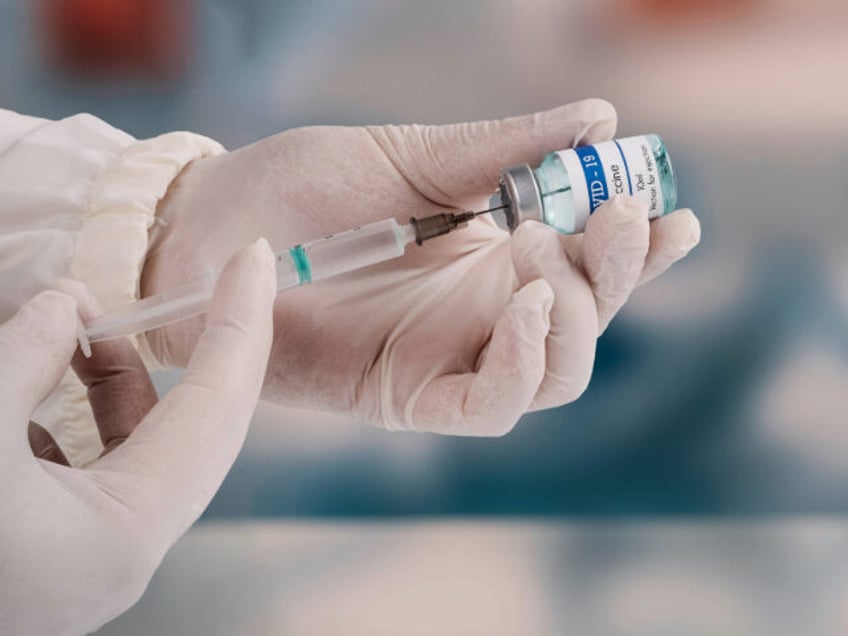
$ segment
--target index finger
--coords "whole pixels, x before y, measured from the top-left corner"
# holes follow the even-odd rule
[[[147,414],[130,439],[112,453],[94,463],[91,468],[102,472],[98,477],[104,485],[118,491],[121,498],[139,514],[150,516],[157,521],[153,525],[163,532],[163,550],[196,519],[209,503],[240,450],[263,382],[272,339],[272,309],[276,291],[274,257],[266,241],[261,240],[237,253],[228,263],[220,275],[207,316],[206,328],[197,345],[181,383],[174,388]]]
[[[611,138],[616,128],[617,116],[613,105],[601,99],[587,99],[549,110],[505,119],[433,126],[392,126],[368,128],[376,141],[396,166],[406,166],[415,173],[405,174],[426,197],[440,204],[466,207],[472,203],[471,199],[491,194],[497,185],[499,172],[504,167],[527,162],[536,166],[548,152]]]
[[[701,235],[700,223],[692,211],[688,209],[680,209],[654,220],[651,224],[650,247],[639,283],[640,285],[650,281],[660,275],[685,256],[699,243]]]

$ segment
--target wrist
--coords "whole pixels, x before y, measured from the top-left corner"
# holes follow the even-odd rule
[[[204,176],[208,162],[214,162],[217,156],[199,156],[186,161],[172,179],[162,197],[157,201],[154,217],[148,231],[147,248],[139,271],[138,300],[143,299],[188,282],[196,268],[191,258],[196,252],[190,239],[192,234],[188,230],[192,227],[201,227],[202,219],[196,218],[202,205],[197,199],[204,189]],[[179,331],[174,325],[140,334],[138,338],[139,351],[149,369],[168,368],[182,365],[189,354],[182,351],[186,347],[180,346],[181,337],[177,337]]]

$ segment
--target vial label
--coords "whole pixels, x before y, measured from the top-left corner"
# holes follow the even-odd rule
[[[575,227],[584,227],[589,215],[608,199],[618,194],[627,194],[637,197],[649,206],[649,218],[654,218],[662,214],[662,198],[659,175],[649,139],[645,136],[636,136],[557,152],[570,176],[574,204]]]

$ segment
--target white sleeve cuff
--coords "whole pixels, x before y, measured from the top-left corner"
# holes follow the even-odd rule
[[[225,152],[220,144],[206,137],[186,132],[174,132],[151,139],[132,143],[98,173],[91,184],[87,203],[67,277],[84,282],[105,312],[138,299],[141,273],[148,244],[148,232],[154,223],[157,204],[165,195],[171,183],[189,162],[199,158]],[[102,448],[84,387],[70,369],[57,389],[39,409],[34,418],[53,433],[56,440],[74,466],[86,464],[99,456]],[[134,337],[134,344],[139,350],[148,368],[156,368],[158,364],[148,348],[144,338]]]

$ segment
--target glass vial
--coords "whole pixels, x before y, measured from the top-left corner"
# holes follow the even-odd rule
[[[539,167],[533,169],[527,163],[501,170],[499,190],[490,201],[490,207],[504,207],[492,214],[495,220],[504,230],[513,231],[523,220],[532,219],[546,224],[565,234],[573,234],[582,232],[590,215],[606,200],[618,194],[625,194],[637,197],[649,206],[649,219],[669,213],[675,209],[677,198],[676,180],[666,148],[659,135],[649,134],[615,140],[554,152],[546,156]]]

